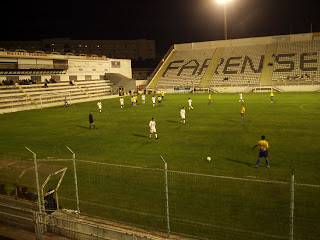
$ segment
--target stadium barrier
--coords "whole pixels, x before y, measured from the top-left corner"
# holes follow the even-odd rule
[[[320,216],[320,185],[313,185],[297,183],[292,172],[291,177],[283,181],[276,181],[265,179],[220,176],[169,170],[164,160],[164,169],[112,164],[75,159],[75,154],[72,151],[73,159],[38,159],[38,163],[45,162],[49,164],[66,166],[68,170],[59,190],[59,202],[62,208],[74,210],[76,217],[91,217],[95,219],[102,219],[127,230],[146,230],[152,235],[176,239],[176,236],[180,236],[184,239],[194,238],[199,239],[320,239],[320,227],[318,223]],[[39,223],[47,226],[46,228],[58,234],[82,234],[76,227],[72,229],[69,223],[64,226],[56,223],[66,220],[64,216],[63,219],[46,225],[44,221]],[[78,186],[79,202],[76,196],[76,183]],[[73,160],[75,160],[77,167],[73,167]],[[99,232],[95,232],[96,236],[100,237]],[[76,173],[71,169],[76,169]]]

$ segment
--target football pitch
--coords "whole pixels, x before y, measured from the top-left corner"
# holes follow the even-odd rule
[[[212,104],[208,105],[207,94],[173,95],[166,94],[162,107],[152,107],[151,95],[147,95],[146,103],[142,105],[140,96],[137,107],[131,107],[129,98],[125,96],[125,108],[121,110],[118,98],[101,101],[104,107],[100,114],[95,102],[76,104],[66,108],[56,107],[0,115],[1,127],[0,152],[1,156],[24,157],[30,155],[23,147],[28,147],[35,152],[39,158],[53,157],[62,158],[70,157],[70,153],[66,149],[67,145],[77,154],[77,158],[94,161],[137,166],[142,166],[162,168],[161,154],[168,163],[169,169],[183,171],[200,173],[242,177],[249,176],[266,179],[279,180],[287,180],[291,173],[291,166],[295,169],[297,181],[310,184],[320,184],[319,172],[320,166],[319,158],[320,154],[319,144],[320,140],[320,93],[277,93],[272,104],[267,93],[244,94],[245,116],[245,124],[241,123],[239,96],[235,94],[212,94]],[[270,169],[264,169],[265,163],[263,158],[258,169],[254,168],[258,153],[258,149],[251,149],[260,139],[260,135],[265,135],[270,147]],[[154,134],[150,140],[148,124],[153,116],[156,120],[159,139],[155,139]],[[88,130],[88,114],[92,111],[97,129]],[[179,112],[184,105],[186,109],[186,124],[181,124]],[[188,101],[189,96],[193,101],[194,110],[188,110]],[[211,162],[205,161],[208,156],[212,158]]]
[[[212,94],[211,104],[208,105],[208,94],[166,94],[162,106],[153,107],[151,101],[152,95],[146,95],[146,103],[142,104],[140,95],[137,107],[130,106],[130,98],[125,96],[125,108],[121,110],[118,98],[102,100],[102,113],[98,112],[97,102],[90,102],[72,105],[68,107],[55,107],[0,115],[1,128],[0,153],[1,158],[15,158],[28,159],[32,157],[25,147],[29,148],[37,154],[37,158],[43,159],[48,157],[61,158],[72,158],[65,146],[69,146],[76,154],[76,159],[112,164],[163,169],[163,164],[160,155],[167,161],[169,170],[192,173],[240,178],[290,182],[292,166],[294,170],[296,183],[315,185],[320,185],[319,143],[320,139],[320,93],[276,93],[272,104],[268,93],[253,93],[243,94],[245,109],[245,124],[241,123],[239,95],[235,94]],[[170,192],[175,187],[176,195],[190,200],[188,208],[193,209],[195,204],[210,210],[212,197],[202,193],[211,188],[215,189],[225,195],[236,199],[239,194],[245,194],[258,186],[247,185],[247,190],[240,191],[238,184],[226,184],[220,188],[213,183],[200,178],[184,180],[176,175],[173,176],[175,186],[169,184],[169,197],[175,195]],[[261,135],[265,135],[270,147],[269,161],[271,167],[267,169],[264,159],[261,160],[259,167],[255,168],[259,149],[251,149],[260,139]],[[137,185],[132,194],[139,199],[142,211],[165,212],[164,208],[146,204],[147,193],[142,195]],[[80,175],[87,170],[92,176],[96,175],[95,181],[98,182],[99,176],[115,178],[113,184],[117,184],[116,176],[121,176],[125,172],[113,173],[111,177],[100,169],[79,167]],[[268,186],[270,195],[265,195],[280,202],[285,198],[290,199],[289,186],[274,191]],[[225,222],[227,226],[233,225],[229,211],[236,213],[243,202],[233,201],[229,207],[222,206],[222,211],[229,220]],[[149,122],[153,116],[156,121],[156,126],[159,139],[155,139],[154,135],[149,139]],[[187,219],[189,209],[184,209],[181,213],[178,205],[170,207],[172,214]],[[285,230],[274,229],[275,235],[283,236],[288,229],[287,213],[283,213],[284,219],[278,219],[279,223],[285,221]],[[205,222],[214,225],[216,219],[211,219],[210,213],[200,212],[206,220],[200,218],[192,221]],[[81,184],[85,184],[85,180],[79,177],[80,201],[90,201],[89,191],[81,195]],[[135,219],[133,214],[130,221],[119,216],[115,217],[118,221],[126,221],[146,225],[145,219]],[[251,206],[260,201],[258,194],[264,194],[264,190],[256,189],[256,196],[247,202]],[[255,221],[251,216],[256,213],[254,208],[246,210],[245,222]],[[97,129],[88,129],[89,123],[88,118],[89,112],[92,112]],[[186,124],[181,124],[179,112],[184,105],[186,109]],[[118,198],[107,200],[101,197],[100,204],[116,204]],[[87,210],[94,214],[100,212],[100,208],[86,206]],[[188,110],[188,98],[192,98],[194,110]],[[189,226],[189,231],[176,230],[190,235],[196,230]],[[216,235],[209,232],[200,234],[206,239]],[[183,195],[183,191],[195,188],[191,195]],[[192,202],[192,196],[198,194],[202,199]],[[314,221],[319,221],[319,213],[310,217]],[[99,195],[94,189],[90,192],[96,194],[95,199],[99,203]],[[173,228],[180,229],[187,228],[176,223]],[[317,189],[311,199],[320,196]],[[128,178],[136,178],[136,175],[128,173]],[[164,185],[151,181],[149,185]],[[309,211],[319,210],[319,204]],[[276,214],[279,210],[275,208],[270,214]],[[119,213],[110,211],[109,214],[120,215]],[[262,225],[258,232],[265,232]],[[138,178],[142,181],[144,177],[142,173]],[[247,228],[239,224],[237,228]],[[206,161],[207,157],[211,157],[211,161]],[[302,201],[308,204],[308,199]],[[302,229],[299,234],[304,234]]]

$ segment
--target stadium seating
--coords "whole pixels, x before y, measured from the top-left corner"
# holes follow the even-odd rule
[[[98,97],[108,95],[112,94],[111,93],[111,85],[110,81],[106,80],[93,80],[89,81],[82,81],[76,82],[77,86],[82,89],[85,93],[92,97]]]
[[[0,86],[0,109],[14,108],[17,107],[26,107],[34,105],[30,99],[18,88],[15,86]]]
[[[320,40],[309,40],[311,41],[287,42],[278,44],[277,53],[275,57],[277,61],[275,61],[273,74],[272,81],[276,84],[308,84],[312,83],[320,84],[320,74],[318,65],[320,60],[319,54],[320,44]]]
[[[210,60],[216,48],[207,48],[205,49],[183,50],[178,51],[175,55],[172,60],[173,64],[171,66],[170,71],[166,71],[163,76],[161,76],[157,85],[157,88],[177,87],[199,85],[203,76],[205,72],[205,68],[203,71],[202,68],[203,64],[206,64],[206,61]]]
[[[308,86],[316,85],[320,85],[320,69],[319,65],[320,59],[319,48],[320,50],[320,38],[311,34],[298,34],[296,35],[289,35],[221,41],[175,44],[167,58],[155,72],[147,88],[151,90],[161,90],[166,89],[174,91],[176,87],[195,88],[207,87],[212,90],[218,88],[233,87],[237,91],[235,88],[240,87],[244,90],[264,86],[276,87],[296,86],[304,85],[305,90],[309,89]],[[296,92],[296,88],[289,88]]]
[[[266,46],[264,43],[263,45],[241,46],[231,47],[225,48],[225,49],[220,60],[220,62],[212,78],[210,85],[234,85],[238,86],[245,85],[247,86],[259,84],[262,67],[261,55],[262,57],[266,50]]]
[[[14,109],[18,108],[24,110],[44,107],[49,106],[63,105],[65,97],[69,104],[75,102],[87,101],[89,100],[111,95],[111,83],[107,80],[92,80],[88,81],[82,81],[74,82],[72,86],[69,82],[49,83],[44,88],[44,84],[18,85],[18,84],[11,86],[0,86],[0,110],[10,109]]]

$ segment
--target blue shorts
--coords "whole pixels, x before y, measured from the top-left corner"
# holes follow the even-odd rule
[[[268,152],[266,151],[261,151],[260,149],[259,154],[259,158],[263,158],[261,157],[267,158],[268,156]]]

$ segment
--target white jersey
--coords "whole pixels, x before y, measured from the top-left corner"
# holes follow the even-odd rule
[[[193,105],[192,104],[192,100],[190,99],[188,99],[189,106]]]
[[[124,105],[124,99],[123,98],[119,98],[121,99],[119,100],[121,105]]]
[[[181,118],[185,118],[186,111],[184,110],[186,109],[181,109],[180,114]]]
[[[156,99],[155,97],[152,97],[152,102],[155,103]]]
[[[150,131],[150,133],[156,132],[156,122],[151,120],[149,123]]]
[[[137,97],[135,96],[133,96],[134,103],[136,103],[137,99]]]
[[[145,101],[145,95],[142,95],[142,101]]]
[[[102,109],[102,103],[100,102],[98,102],[97,105],[99,109]]]
[[[241,101],[243,97],[242,98],[242,93],[239,94]]]

